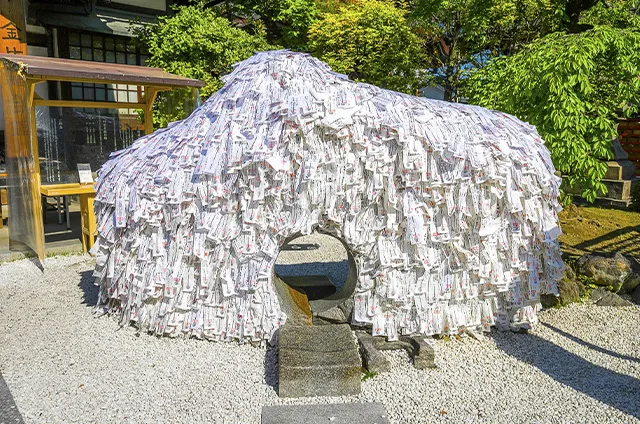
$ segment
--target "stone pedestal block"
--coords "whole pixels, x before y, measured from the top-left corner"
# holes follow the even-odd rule
[[[620,160],[616,161],[610,161],[606,162],[608,167],[604,178],[610,180],[631,180],[635,178],[636,174],[636,167],[634,163],[628,160]]]
[[[339,396],[360,394],[362,365],[354,335],[348,325],[292,326],[287,324],[280,329],[279,342],[279,397]]]
[[[387,372],[390,368],[390,364],[386,357],[381,352],[376,345],[380,343],[376,339],[376,338],[364,332],[358,332],[356,333],[360,346],[360,350],[363,362],[363,366],[370,372],[377,373]]]
[[[632,178],[634,179],[620,180],[604,179],[600,181],[607,187],[607,194],[599,193],[595,203],[600,205],[625,208],[629,206],[632,202],[632,198],[631,195],[635,186],[640,183],[640,178]],[[562,186],[566,193],[580,196],[582,192],[582,187],[578,185],[570,188],[567,183]]]
[[[604,179],[600,181],[607,187],[607,191],[606,195],[601,196],[609,199],[620,200],[624,200],[631,199],[631,194],[632,186],[637,183],[637,180],[614,180]]]

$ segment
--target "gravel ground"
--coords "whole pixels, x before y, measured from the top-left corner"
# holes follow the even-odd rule
[[[121,328],[109,317],[93,318],[91,305],[97,295],[90,278],[92,262],[86,255],[48,258],[44,275],[28,260],[0,265],[0,369],[27,423],[88,422],[191,422],[258,423],[263,405],[378,401],[384,404],[392,423],[486,423],[640,423],[640,307],[611,308],[581,305],[541,313],[542,325],[528,334],[494,333],[481,342],[468,338],[436,343],[438,369],[415,371],[404,352],[389,352],[393,371],[365,380],[361,396],[339,398],[279,399],[274,388],[275,350],[250,346],[193,340],[161,339],[144,334],[137,336],[134,327]]]

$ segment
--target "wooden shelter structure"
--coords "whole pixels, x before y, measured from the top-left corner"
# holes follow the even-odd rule
[[[0,55],[0,73],[5,121],[5,141],[7,174],[8,202],[11,215],[9,222],[10,249],[15,250],[31,249],[41,261],[45,256],[43,216],[41,196],[80,195],[83,233],[83,246],[87,249],[92,243],[96,225],[93,209],[93,199],[95,192],[92,187],[79,184],[58,184],[51,186],[41,184],[39,146],[36,125],[36,107],[43,106],[69,108],[142,109],[145,118],[152,116],[152,109],[157,93],[175,88],[191,88],[195,94],[197,88],[204,86],[203,82],[167,73],[158,68],[33,56],[9,55]],[[143,88],[142,101],[134,102],[60,100],[47,100],[39,98],[35,92],[35,86],[46,81],[79,83],[116,84],[134,85]],[[145,119],[144,129],[147,134],[153,131],[153,119]]]

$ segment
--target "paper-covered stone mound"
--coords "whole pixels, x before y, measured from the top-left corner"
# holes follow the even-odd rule
[[[559,179],[536,128],[506,114],[477,107],[418,98],[351,81],[308,55],[282,51],[261,52],[240,63],[225,78],[225,86],[185,120],[137,140],[131,147],[114,153],[99,173],[95,206],[99,225],[95,274],[101,290],[99,304],[121,314],[123,324],[131,322],[156,335],[203,337],[216,340],[267,340],[285,320],[273,282],[273,268],[281,245],[287,237],[320,229],[343,240],[355,256],[359,281],[354,296],[353,322],[371,324],[373,334],[395,339],[401,334],[454,334],[466,329],[487,330],[493,325],[518,327],[535,325],[540,293],[555,293],[564,268],[557,241]]]

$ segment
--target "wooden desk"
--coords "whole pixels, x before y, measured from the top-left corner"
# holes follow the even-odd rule
[[[93,184],[88,184],[82,185],[78,183],[72,184],[41,185],[40,190],[41,194],[48,197],[53,197],[75,195],[79,195],[80,199],[82,239],[83,252],[87,252],[93,245],[97,226],[94,211],[95,188]]]

